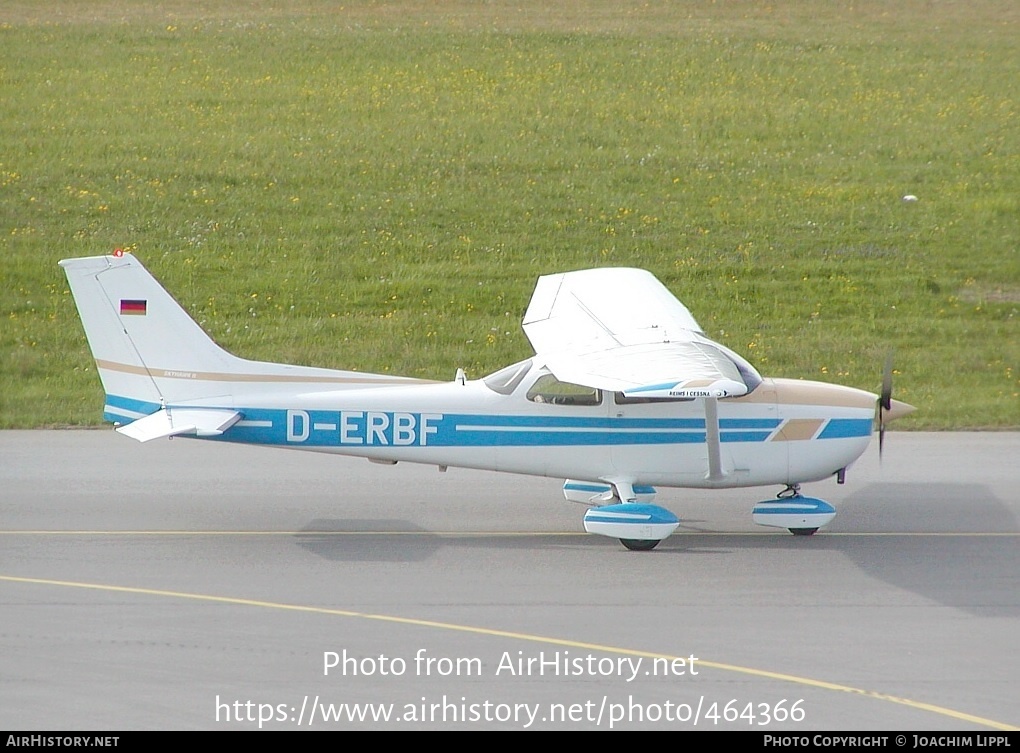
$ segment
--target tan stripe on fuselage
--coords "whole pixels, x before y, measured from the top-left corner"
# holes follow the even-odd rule
[[[176,379],[221,382],[302,383],[357,384],[425,384],[436,383],[432,380],[424,380],[402,377],[392,377],[374,374],[357,375],[352,372],[351,376],[326,374],[320,375],[303,373],[293,374],[268,374],[205,372],[193,371],[185,369],[156,369],[102,360],[96,360],[97,366],[105,370],[164,379]]]
[[[796,441],[809,440],[813,438],[824,423],[823,419],[790,419],[785,421],[777,433],[772,437],[771,441]]]
[[[776,378],[765,380],[758,388],[748,395],[732,399],[733,402],[762,403],[775,403],[781,405],[813,405],[851,408],[874,409],[877,396],[865,391],[840,385],[812,381]]]

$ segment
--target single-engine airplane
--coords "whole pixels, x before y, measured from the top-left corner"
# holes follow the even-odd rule
[[[244,360],[221,349],[132,255],[115,255],[62,260],[105,391],[104,418],[118,425],[117,431],[140,441],[183,436],[359,456],[389,465],[402,461],[563,478],[566,499],[587,504],[583,525],[588,532],[618,538],[628,549],[650,550],[678,528],[679,518],[652,502],[657,487],[720,488],[785,485],[777,497],[754,505],[753,521],[807,536],[831,522],[837,512],[828,502],[800,495],[800,484],[833,476],[842,484],[847,467],[864,453],[876,427],[881,441],[886,423],[914,409],[892,398],[888,364],[880,395],[829,383],[762,377],[747,360],[707,337],[686,307],[651,273],[637,269],[599,268],[540,276],[522,324],[536,355],[477,380],[468,380],[460,369],[452,382],[441,383],[402,377]]]

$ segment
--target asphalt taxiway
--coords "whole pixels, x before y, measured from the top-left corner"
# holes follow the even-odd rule
[[[662,490],[656,501],[681,516],[682,529],[652,552],[628,552],[617,542],[581,533],[582,507],[563,501],[558,480],[400,464],[392,468],[333,456],[184,440],[138,443],[109,431],[0,432],[0,730],[447,728],[466,729],[746,729],[789,732],[816,730],[951,730],[984,732],[1020,728],[1020,433],[890,433],[881,465],[875,447],[850,470],[845,486],[831,481],[805,485],[805,493],[833,502],[840,514],[829,528],[810,538],[753,526],[750,510],[779,488],[721,491]]]

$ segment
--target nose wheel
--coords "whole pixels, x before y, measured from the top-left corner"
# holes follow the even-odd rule
[[[660,540],[623,539],[621,537],[620,541],[626,549],[633,551],[648,551],[654,549],[660,542]]]

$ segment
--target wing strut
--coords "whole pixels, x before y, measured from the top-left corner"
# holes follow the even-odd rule
[[[720,480],[726,475],[722,468],[721,445],[718,412],[718,398],[712,397],[706,397],[704,401],[706,425],[706,439],[708,454],[708,480]]]

